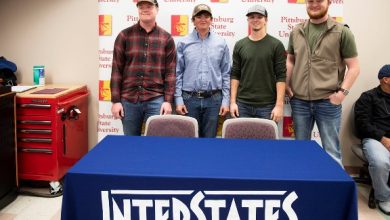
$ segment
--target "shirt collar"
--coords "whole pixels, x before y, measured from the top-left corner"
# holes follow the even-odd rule
[[[140,25],[140,21],[138,21],[136,25],[137,25],[137,29],[140,31],[142,31],[146,33],[147,33],[145,29]],[[149,33],[150,33],[154,32],[157,28],[157,23],[155,23],[155,25]]]
[[[195,27],[193,31],[193,36],[197,38],[198,39],[200,39],[198,31],[197,31]],[[211,34],[210,28],[208,34],[206,38],[209,38]]]

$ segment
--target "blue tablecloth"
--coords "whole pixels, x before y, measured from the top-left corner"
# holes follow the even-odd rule
[[[264,219],[353,220],[357,219],[357,195],[355,183],[336,162],[327,155],[315,141],[262,140],[190,138],[107,136],[66,174],[62,207],[62,220],[114,219]]]

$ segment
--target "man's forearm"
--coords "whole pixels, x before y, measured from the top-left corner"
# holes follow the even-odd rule
[[[230,94],[230,103],[233,104],[231,103],[236,103],[237,93],[239,84],[239,80],[233,79],[231,79]]]

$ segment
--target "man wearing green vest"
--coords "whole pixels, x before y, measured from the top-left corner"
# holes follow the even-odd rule
[[[285,49],[282,43],[278,39],[266,33],[266,27],[268,20],[268,14],[266,9],[260,5],[254,5],[248,9],[246,16],[251,32],[249,36],[242,39],[235,44],[233,52],[233,63],[231,75],[231,86],[230,109],[232,118],[239,117],[256,117],[260,118],[271,119],[277,122],[283,118],[283,110],[285,91],[286,69],[286,60]]]
[[[287,60],[287,77],[286,92],[290,98],[295,136],[297,140],[310,140],[312,131],[315,121],[319,129],[322,145],[325,151],[330,155],[342,166],[342,158],[339,143],[339,134],[342,110],[341,103],[349,92],[360,71],[355,40],[349,28],[333,20],[328,14],[328,8],[331,3],[330,0],[306,0],[306,7],[309,18],[306,22],[296,25],[290,35]]]

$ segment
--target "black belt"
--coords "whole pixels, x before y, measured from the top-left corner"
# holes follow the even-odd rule
[[[221,92],[221,90],[217,90],[205,91],[184,91],[183,89],[183,92],[192,96],[199,98],[208,98],[212,96],[217,93]]]

